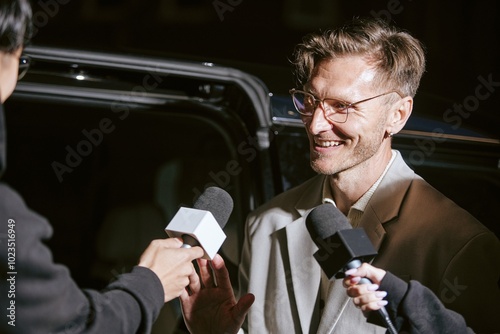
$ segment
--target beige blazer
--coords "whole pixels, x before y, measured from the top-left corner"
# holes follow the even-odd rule
[[[500,294],[497,283],[500,276],[500,244],[498,238],[469,214],[429,185],[409,168],[397,151],[397,157],[370,200],[360,222],[379,253],[373,264],[385,269],[406,280],[415,279],[433,290],[447,307],[460,313],[465,317],[467,324],[478,332],[500,332],[499,318]],[[251,292],[257,297],[248,315],[244,329],[251,333],[339,333],[343,334],[376,333],[385,333],[385,329],[368,323],[346,295],[340,280],[331,282],[329,298],[323,303],[319,299],[321,270],[313,256],[317,249],[305,226],[305,219],[310,211],[321,203],[321,190],[325,175],[318,175],[299,186],[279,195],[249,215],[246,225],[246,232],[239,275],[240,293]]]

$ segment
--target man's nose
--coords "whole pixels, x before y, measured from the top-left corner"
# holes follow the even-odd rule
[[[310,118],[308,122],[306,122],[306,126],[308,127],[310,133],[313,134],[317,134],[321,132],[331,130],[332,128],[332,122],[328,120],[325,116],[325,112],[322,103],[318,103],[316,108],[313,114]]]

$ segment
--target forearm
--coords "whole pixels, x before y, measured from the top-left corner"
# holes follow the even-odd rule
[[[131,273],[121,275],[118,280],[110,284],[104,291],[100,292],[89,290],[85,291],[89,301],[90,310],[87,312],[90,322],[83,332],[95,332],[102,333],[106,332],[133,333],[149,333],[153,324],[157,317],[164,303],[163,290],[161,283],[155,274],[151,270],[141,267],[134,267]]]
[[[134,268],[133,272],[122,276],[116,281],[110,284],[102,293],[89,290],[85,291],[80,289],[73,280],[67,268],[53,262],[52,254],[43,241],[49,239],[52,233],[51,227],[45,219],[27,208],[21,198],[7,187],[0,184],[0,234],[6,234],[9,219],[15,220],[15,242],[15,260],[12,268],[7,268],[7,250],[6,243],[0,242],[0,256],[3,273],[14,272],[12,283],[3,278],[0,283],[0,305],[4,310],[12,304],[12,325],[5,321],[0,322],[0,332],[30,333],[35,332],[45,333],[58,332],[70,333],[91,332],[109,332],[134,333],[139,329],[147,331],[163,304],[164,299],[163,288],[155,274],[146,268]],[[15,292],[8,299],[10,289]]]
[[[416,281],[411,281],[407,283],[390,273],[388,271],[381,283],[379,290],[388,292],[386,299],[389,303],[387,309],[398,331],[406,331],[410,333],[433,332],[458,334],[465,333],[474,333],[466,325],[464,318],[460,314],[445,308],[436,295],[430,290]],[[374,323],[372,315],[368,320]]]
[[[463,316],[468,326],[478,333],[500,333],[500,319],[497,306],[500,305],[500,290],[497,285],[500,275],[500,244],[497,238],[490,232],[483,232],[473,236],[464,244],[450,261],[443,275],[438,288],[434,291],[446,308],[454,311]]]

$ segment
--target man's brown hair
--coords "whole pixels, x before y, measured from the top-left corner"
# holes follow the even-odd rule
[[[414,97],[425,69],[425,54],[423,46],[416,38],[412,37],[409,33],[391,26],[381,19],[370,18],[366,19],[355,18],[347,24],[336,29],[310,34],[304,37],[303,41],[296,46],[292,62],[295,68],[294,72],[298,86],[304,86],[310,79],[311,74],[316,65],[323,60],[352,56],[361,56],[376,69],[381,87],[388,89],[395,89],[406,95]]]

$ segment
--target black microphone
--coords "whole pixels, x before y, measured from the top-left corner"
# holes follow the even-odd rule
[[[183,240],[182,248],[187,248],[195,246],[201,246],[205,252],[204,258],[212,260],[220,248],[226,237],[223,230],[228,220],[233,208],[233,201],[230,195],[223,189],[216,187],[209,187],[201,194],[195,202],[192,208],[181,207],[165,229],[165,230],[170,237],[181,237]]]
[[[378,254],[363,228],[352,229],[351,225],[344,214],[337,209],[334,205],[327,203],[318,206],[310,212],[306,219],[306,226],[313,240],[320,249],[313,255],[329,279],[346,277],[344,272],[350,269],[357,268],[364,262],[369,262]],[[378,312],[390,334],[397,333],[386,309],[383,306]],[[368,278],[362,278],[359,284],[372,283]]]

